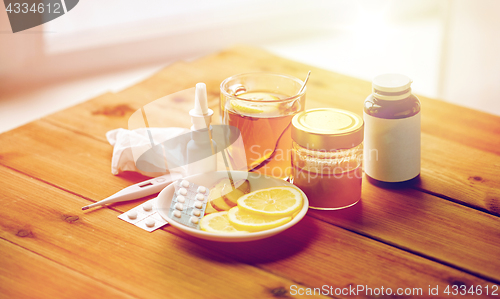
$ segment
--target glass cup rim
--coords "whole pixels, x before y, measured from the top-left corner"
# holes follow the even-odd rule
[[[306,93],[307,87],[306,85],[301,93],[296,94],[296,95],[281,99],[275,100],[260,100],[256,101],[256,100],[240,98],[234,95],[230,94],[223,88],[226,83],[231,80],[236,78],[251,75],[270,75],[290,79],[296,82],[301,86],[303,85],[303,81],[293,76],[279,73],[271,72],[255,71],[257,72],[250,72],[240,73],[229,77],[222,81],[220,85],[220,91],[226,96],[238,100],[249,102],[283,102],[293,100],[302,97]]]

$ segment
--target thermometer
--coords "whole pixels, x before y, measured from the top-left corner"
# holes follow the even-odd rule
[[[137,199],[143,197],[160,192],[162,190],[167,186],[174,181],[182,178],[182,175],[177,173],[165,175],[138,183],[125,188],[109,197],[95,203],[82,207],[82,210],[86,210],[92,207],[98,206],[106,204]]]

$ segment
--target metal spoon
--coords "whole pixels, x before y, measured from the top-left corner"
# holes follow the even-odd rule
[[[284,134],[288,129],[291,125],[291,123],[290,122],[287,126],[280,135],[280,136],[277,140],[275,147],[273,151],[269,157],[248,171],[251,172],[257,170],[264,166],[268,163],[273,159],[277,152],[277,148],[280,141]],[[311,73],[311,71],[309,71],[305,79],[301,88],[297,94],[298,95],[300,95],[304,89]]]

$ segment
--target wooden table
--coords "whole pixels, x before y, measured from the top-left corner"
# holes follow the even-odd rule
[[[118,215],[145,201],[144,199],[83,211],[80,207],[104,198],[131,184],[147,178],[136,174],[113,176],[110,171],[111,148],[104,135],[109,130],[126,126],[129,115],[142,106],[165,95],[205,82],[209,92],[209,105],[217,110],[220,82],[230,75],[250,71],[274,71],[303,78],[308,70],[312,70],[307,93],[307,109],[319,107],[337,107],[362,114],[362,103],[371,90],[371,83],[277,57],[261,50],[247,47],[236,47],[190,62],[174,63],[143,82],[117,93],[109,93],[0,135],[0,218],[0,297],[57,298],[118,297],[145,298],[265,298],[298,295],[312,288],[332,287],[333,297],[357,297],[335,294],[335,289],[369,287],[376,293],[391,287],[392,292],[423,289],[420,298],[429,297],[429,289],[438,287],[439,295],[432,298],[450,297],[444,293],[447,286],[456,285],[467,290],[482,288],[482,296],[500,286],[500,117],[422,97],[422,170],[420,183],[413,188],[392,190],[379,188],[363,180],[362,201],[352,208],[334,212],[312,211],[295,227],[272,238],[248,243],[230,244],[204,241],[189,237],[168,225],[152,234],[119,220]],[[189,127],[190,121],[186,116],[193,102],[177,101],[170,106],[164,125]],[[371,297],[361,291],[357,298]],[[479,298],[468,293],[466,297]]]

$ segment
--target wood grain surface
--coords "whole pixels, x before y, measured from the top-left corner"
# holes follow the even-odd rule
[[[273,238],[248,243],[228,244],[203,241],[187,236],[168,226],[151,234],[118,220],[117,216],[151,197],[82,212],[81,207],[106,197],[133,183],[147,179],[142,175],[131,173],[113,177],[110,170],[112,150],[105,137],[107,131],[118,128],[127,128],[129,117],[137,110],[166,95],[190,88],[199,82],[206,82],[209,95],[209,106],[218,112],[219,83],[226,77],[247,71],[273,71],[301,77],[313,70],[307,89],[306,108],[335,107],[361,113],[363,100],[370,93],[371,83],[278,57],[259,49],[241,46],[233,48],[189,62],[174,63],[146,80],[117,93],[108,93],[0,135],[0,254],[0,294],[5,297],[51,298],[84,297],[92,292],[96,297],[227,298],[252,298],[290,296],[290,286],[317,288],[327,285],[342,287],[353,285],[399,288],[422,288],[426,292],[430,285],[444,289],[447,285],[486,286],[500,285],[500,118],[433,99],[422,97],[422,170],[420,182],[413,188],[388,190],[363,182],[362,202],[351,208],[336,212],[312,211],[295,227]],[[186,92],[164,99],[163,104],[155,108],[159,115],[157,124],[163,126],[190,127],[187,113],[192,107],[192,98]]]

